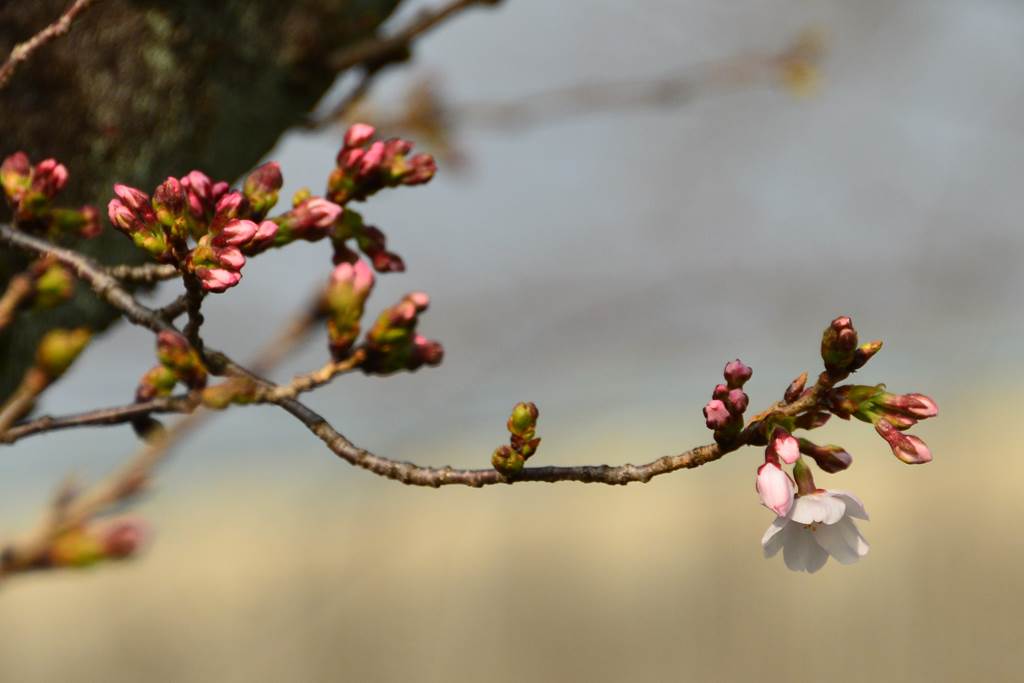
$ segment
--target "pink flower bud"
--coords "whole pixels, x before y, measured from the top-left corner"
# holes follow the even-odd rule
[[[886,419],[879,419],[875,424],[876,431],[886,440],[896,457],[907,464],[922,464],[932,461],[932,456],[925,442],[915,436],[902,433]]]
[[[730,390],[726,384],[717,384],[714,389],[712,394],[712,398],[718,399],[724,401],[728,396]]]
[[[775,463],[767,461],[757,469],[756,488],[763,505],[770,509],[781,517],[786,517],[794,501],[795,485],[787,474]]]
[[[413,292],[406,295],[406,299],[412,303],[417,312],[424,312],[428,307],[430,302],[430,298],[428,294],[424,292]]]
[[[378,170],[383,162],[385,150],[385,142],[378,141],[373,143],[361,158],[358,163],[357,172],[359,176],[366,176]]]
[[[144,543],[149,534],[147,525],[141,519],[131,518],[124,518],[104,524],[99,533],[100,541],[107,556],[115,558],[126,558],[136,553]]]
[[[769,452],[777,457],[787,464],[792,464],[798,460],[800,456],[799,442],[786,429],[777,426],[768,447]]]
[[[245,264],[246,260],[245,257],[240,250],[234,247],[227,247],[223,248],[214,248],[214,255],[218,262],[225,268],[236,271],[240,271]]]
[[[33,190],[51,198],[63,189],[68,179],[68,173],[65,166],[51,158],[43,161],[36,165],[33,173],[32,186]]]
[[[436,366],[442,362],[444,353],[442,345],[438,342],[433,340],[429,340],[420,335],[416,335],[413,340],[413,367],[409,369],[415,369],[421,365]]]
[[[112,224],[117,228],[125,232],[132,232],[137,224],[137,220],[134,213],[118,199],[110,199],[108,206],[108,216]]]
[[[259,230],[259,226],[254,222],[247,220],[231,219],[224,227],[212,240],[213,245],[219,247],[231,246],[236,247],[247,243],[254,239]]]
[[[314,231],[325,231],[333,225],[342,212],[342,207],[328,200],[318,197],[314,197],[303,202],[293,209],[295,223],[294,230],[299,233]]]
[[[96,237],[101,233],[102,229],[99,218],[99,214],[95,207],[88,205],[81,207],[80,212],[82,219],[82,223],[79,229],[79,234],[82,238],[89,239]]]
[[[197,268],[195,274],[199,278],[204,289],[213,292],[222,292],[229,288],[234,286],[240,281],[241,277],[240,273],[228,270],[215,268]]]
[[[344,136],[344,148],[360,147],[370,140],[375,133],[375,128],[370,125],[362,123],[356,123],[349,127]]]
[[[706,427],[716,431],[724,428],[728,423],[730,419],[730,414],[724,402],[718,399],[713,399],[706,404],[703,410],[703,413],[706,419]]]
[[[800,451],[804,454],[814,459],[819,468],[828,473],[835,473],[847,469],[852,463],[852,456],[840,446],[832,445],[820,446],[806,439],[799,439]]]
[[[278,225],[275,221],[265,220],[260,222],[255,233],[249,242],[242,246],[246,254],[254,254],[259,253],[270,247],[273,243],[279,229]]]
[[[428,154],[419,154],[414,156],[408,161],[409,169],[402,179],[402,183],[406,185],[414,185],[426,183],[433,178],[437,171],[437,165],[434,157]]]
[[[929,397],[925,395],[917,393],[903,395],[909,402],[905,409],[919,419],[924,419],[934,417],[938,414],[937,404]]]
[[[752,369],[744,364],[738,359],[728,362],[724,369],[723,374],[729,388],[732,389],[741,387],[749,380],[752,375]]]
[[[121,184],[115,184],[113,187],[114,192],[123,204],[145,221],[147,212],[151,213],[152,209],[149,196],[145,193],[137,189]]]
[[[283,179],[279,164],[276,162],[268,162],[253,170],[246,179],[244,187],[245,194],[260,194],[277,193],[281,188],[283,184]]]
[[[742,414],[748,406],[749,400],[749,396],[741,389],[737,388],[729,391],[724,402],[733,414],[738,415]]]

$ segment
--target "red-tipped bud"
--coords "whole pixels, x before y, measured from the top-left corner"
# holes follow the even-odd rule
[[[275,162],[268,162],[253,170],[246,179],[243,190],[251,208],[251,217],[255,220],[261,220],[276,203],[283,180],[279,164]]]
[[[823,333],[821,345],[821,353],[826,369],[833,373],[844,372],[849,370],[853,362],[858,342],[858,336],[850,318],[846,316],[840,316],[834,320]]]
[[[212,239],[211,244],[218,247],[237,247],[248,243],[254,239],[259,231],[259,226],[255,223],[249,220],[230,219],[225,225],[221,231]],[[276,232],[276,224],[271,223],[275,228]],[[242,262],[244,265],[244,257]]]
[[[183,217],[188,207],[188,201],[184,190],[179,180],[171,176],[155,189],[152,202],[158,221],[168,227],[174,226],[177,220]]]
[[[121,559],[129,557],[137,553],[144,544],[149,534],[148,527],[143,520],[136,518],[122,518],[105,523],[97,531],[100,542],[107,556],[112,558]]]
[[[902,433],[886,419],[879,419],[874,425],[876,430],[882,438],[886,440],[896,457],[907,464],[922,464],[932,461],[932,456],[929,449],[923,440],[915,436]]]
[[[828,473],[836,473],[847,469],[852,463],[852,456],[840,446],[831,444],[823,446],[818,445],[806,439],[799,439],[800,452],[814,459],[819,468]]]
[[[749,380],[752,375],[752,369],[744,364],[738,359],[728,362],[724,369],[723,374],[729,388],[732,389],[741,387]]]
[[[51,199],[64,188],[67,182],[68,174],[66,167],[51,158],[43,161],[36,165],[33,174],[31,186],[32,190],[41,194]]]
[[[749,401],[749,396],[741,389],[737,388],[729,391],[725,400],[727,406],[733,415],[741,415],[747,409]]]
[[[714,430],[724,429],[728,424],[731,418],[728,408],[722,400],[717,399],[713,399],[705,405],[703,412],[707,428]]]

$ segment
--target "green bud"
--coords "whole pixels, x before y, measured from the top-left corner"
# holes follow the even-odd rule
[[[35,279],[35,305],[40,308],[52,308],[69,299],[73,293],[74,283],[73,278],[66,268],[59,264],[52,264]]]
[[[36,364],[46,375],[52,381],[60,377],[67,370],[90,341],[92,333],[89,329],[83,327],[71,330],[61,329],[54,329],[45,334],[37,347]]]
[[[536,426],[539,412],[535,404],[531,402],[521,402],[516,404],[507,423],[507,428],[510,433],[527,439],[531,438]]]
[[[523,468],[525,460],[523,456],[508,446],[503,445],[497,448],[492,455],[491,461],[493,466],[497,471],[506,476],[513,476],[521,471]]]
[[[823,333],[821,345],[821,355],[827,370],[836,373],[848,371],[854,359],[858,341],[857,334],[850,318],[846,316],[840,316],[831,322]]]

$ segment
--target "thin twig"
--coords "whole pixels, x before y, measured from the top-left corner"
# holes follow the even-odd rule
[[[521,481],[561,482],[572,481],[618,485],[634,482],[645,482],[656,476],[684,468],[696,467],[717,459],[763,435],[760,421],[751,422],[729,446],[710,444],[696,447],[679,454],[662,457],[643,465],[555,467],[525,468],[512,479],[492,469],[476,469],[432,468],[382,457],[356,446],[317,413],[296,399],[272,397],[279,386],[240,365],[221,352],[207,348],[203,355],[209,369],[215,374],[245,378],[254,383],[259,392],[294,416],[327,445],[330,450],[347,462],[387,478],[414,485],[435,487],[456,484],[476,487]],[[131,322],[156,331],[175,328],[162,319],[157,312],[142,305],[90,259],[21,233],[7,226],[0,225],[0,240],[43,254],[49,254],[77,272],[81,280],[90,284],[101,297],[119,308]],[[792,416],[821,407],[822,397],[836,379],[823,374],[814,387],[800,399],[790,404],[778,403],[769,409],[771,413]]]
[[[153,284],[157,282],[173,279],[179,277],[180,273],[177,267],[173,264],[165,264],[148,263],[140,265],[132,265],[124,264],[107,267],[106,272],[116,279],[126,282],[145,284]]]
[[[34,289],[33,285],[34,281],[28,273],[21,273],[11,278],[4,293],[0,298],[0,331],[4,330],[14,319],[17,312],[32,296]]]
[[[366,355],[364,349],[356,349],[349,357],[340,361],[330,361],[317,370],[294,377],[289,384],[277,386],[271,390],[257,394],[256,401],[274,403],[286,398],[294,398],[298,395],[325,385],[338,376],[352,371],[360,366],[365,359]]]
[[[94,4],[95,0],[76,0],[58,19],[33,36],[28,40],[15,46],[0,69],[0,91],[6,86],[16,70],[21,64],[29,59],[38,49],[55,39],[67,33],[75,19],[84,11]]]
[[[4,431],[0,431],[0,444],[10,444],[30,436],[53,431],[77,427],[115,425],[127,423],[137,418],[157,413],[187,413],[193,410],[197,402],[194,398],[187,395],[179,395],[168,397],[160,397],[147,401],[93,410],[81,413],[59,416],[46,415],[15,425]]]
[[[365,40],[343,49],[329,59],[329,63],[337,72],[362,64],[372,64],[389,58],[407,48],[413,39],[472,6],[497,4],[497,0],[454,0],[436,9],[424,9],[408,25],[386,37]]]

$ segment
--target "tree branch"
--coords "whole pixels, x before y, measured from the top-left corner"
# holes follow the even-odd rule
[[[69,31],[74,20],[83,12],[94,4],[95,0],[77,0],[55,21],[26,41],[15,46],[0,69],[0,90],[6,87],[17,68],[31,57],[33,53],[46,44],[59,37],[64,35]]]
[[[148,263],[140,265],[128,265],[124,264],[108,267],[105,271],[113,277],[123,282],[146,284],[153,284],[157,282],[173,279],[179,277],[180,273],[177,267],[173,264],[165,264]]]
[[[46,415],[18,424],[0,433],[0,444],[10,444],[33,435],[64,429],[89,426],[115,425],[130,422],[137,418],[156,413],[189,413],[195,408],[198,402],[195,398],[186,395],[160,397],[147,401],[93,410],[80,413],[61,416]]]

